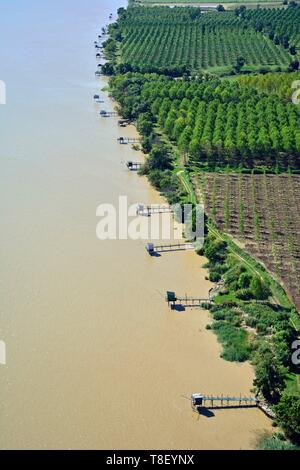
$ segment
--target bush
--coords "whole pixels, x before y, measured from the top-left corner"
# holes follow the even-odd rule
[[[254,386],[260,391],[267,400],[275,403],[279,400],[281,392],[285,389],[285,382],[287,371],[287,369],[280,363],[271,350],[267,350],[262,354],[256,354],[255,375]]]
[[[249,300],[253,298],[253,295],[251,289],[241,289],[237,291],[235,295],[236,295],[236,297],[242,300]]]
[[[217,282],[221,280],[221,276],[219,272],[213,271],[211,272],[210,272],[209,276],[209,280],[212,282]]]
[[[281,398],[279,403],[275,407],[275,412],[280,425],[290,438],[300,441],[300,395],[284,393]]]
[[[235,361],[239,362],[243,362],[249,359],[251,355],[252,350],[250,345],[248,341],[248,335],[246,331],[242,329],[229,324],[223,321],[215,321],[212,327],[216,333],[219,340],[223,346],[223,351],[221,357],[231,362]]]
[[[267,300],[271,294],[271,292],[268,286],[258,277],[253,277],[250,284],[250,288],[252,292],[254,297],[258,300]]]
[[[278,435],[268,436],[270,435],[265,435],[260,438],[257,445],[258,449],[263,450],[269,451],[280,450],[300,450],[300,447],[299,447],[288,441],[282,437],[279,433]]]
[[[208,236],[205,241],[204,249],[204,253],[207,258],[214,263],[222,263],[226,257],[227,253],[227,244],[225,241],[219,240],[213,237],[209,236]]]
[[[257,329],[261,333],[267,334],[270,330],[273,331],[279,331],[283,330],[290,329],[289,318],[289,313],[283,309],[279,309],[273,306],[261,304],[249,304],[242,307],[244,312],[247,313],[246,324]]]
[[[249,288],[252,278],[252,277],[248,272],[244,272],[240,274],[238,282],[240,288],[242,289]]]

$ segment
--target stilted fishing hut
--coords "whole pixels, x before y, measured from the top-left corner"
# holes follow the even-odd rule
[[[152,256],[155,252],[154,245],[153,243],[149,243],[146,245],[146,249],[150,256]]]
[[[179,251],[188,250],[194,250],[195,248],[193,244],[191,243],[172,243],[161,245],[154,245],[153,243],[149,243],[146,245],[146,249],[150,256],[152,256],[156,253],[167,252]]]
[[[138,162],[128,161],[126,164],[128,169],[132,171],[136,171],[140,169],[142,165],[142,163]]]
[[[97,95],[94,95],[94,101],[98,103],[104,103],[104,100],[99,97],[101,96]]]
[[[139,138],[123,137],[119,137],[117,140],[119,144],[135,144],[140,143],[141,139]]]
[[[213,302],[211,298],[195,297],[190,296],[186,295],[183,297],[177,297],[176,293],[171,291],[167,291],[166,294],[165,298],[168,304],[168,305],[171,309],[175,309],[177,307],[175,306],[188,307],[201,307],[206,304],[212,304]]]
[[[195,393],[191,395],[191,403],[193,411],[199,411],[199,408],[203,407],[210,408],[221,408],[225,406],[237,408],[246,406],[251,407],[256,407],[259,405],[259,401],[256,397],[238,396],[229,396],[223,395],[216,396],[210,395],[206,395],[199,393]]]
[[[117,112],[113,111],[111,111],[101,110],[100,112],[100,116],[104,118],[110,117],[114,117],[117,116]]]

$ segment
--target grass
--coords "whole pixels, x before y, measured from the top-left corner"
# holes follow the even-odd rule
[[[223,351],[221,357],[228,361],[235,362],[243,362],[249,359],[251,355],[251,348],[248,339],[248,333],[243,329],[232,325],[226,322],[222,321],[217,321],[213,323],[212,328],[216,334],[219,340],[223,347]]]
[[[227,294],[221,294],[215,297],[214,300],[215,304],[220,305],[225,302],[233,302],[239,304],[239,303],[242,304],[243,302],[234,295],[234,292],[230,292]]]
[[[259,437],[257,443],[257,449],[262,450],[270,451],[279,450],[300,450],[300,447],[297,446],[286,440],[283,435],[279,434],[270,435],[269,433],[265,432],[260,436]]]
[[[295,373],[290,373],[287,375],[286,384],[286,391],[292,393],[290,394],[299,393],[300,395],[300,375]]]

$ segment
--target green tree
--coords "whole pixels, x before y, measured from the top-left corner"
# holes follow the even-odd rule
[[[275,412],[280,425],[289,437],[298,441],[300,440],[300,395],[284,393],[281,398],[279,403],[275,407]]]
[[[154,145],[149,155],[147,162],[147,164],[150,170],[164,170],[172,168],[172,164],[168,149],[166,148],[167,147]]]
[[[148,113],[143,113],[138,117],[137,124],[137,128],[140,133],[144,135],[148,136],[152,133],[153,127],[153,123],[151,119],[151,115]]]
[[[252,279],[252,277],[249,273],[245,272],[239,276],[239,278],[238,283],[240,288],[244,289],[249,287]]]
[[[287,371],[276,358],[271,351],[266,351],[263,355],[259,357],[255,366],[255,373],[256,377],[253,383],[256,388],[262,393],[265,398],[269,400],[274,402],[278,401],[281,393],[285,387],[285,380]]]
[[[250,284],[250,288],[252,292],[254,297],[258,300],[267,300],[270,295],[270,291],[269,287],[258,277],[257,276],[253,277]]]
[[[242,68],[245,64],[246,61],[245,61],[244,57],[240,56],[238,57],[237,58],[235,66],[234,64],[234,69],[236,73],[240,73],[240,72]]]

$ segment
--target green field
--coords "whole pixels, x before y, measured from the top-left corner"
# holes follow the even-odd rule
[[[120,56],[120,62],[142,67],[168,67],[185,66],[192,70],[206,70],[217,73],[229,72],[235,64],[238,57],[242,56],[245,60],[245,66],[252,71],[258,70],[262,67],[269,67],[271,71],[276,67],[287,68],[292,59],[288,50],[281,45],[276,44],[271,39],[231,12],[219,13],[213,12],[200,15],[200,10],[193,8],[175,8],[171,10],[165,7],[157,7],[149,9],[135,7],[128,10],[126,16],[119,20],[119,29],[123,37],[119,48]]]

